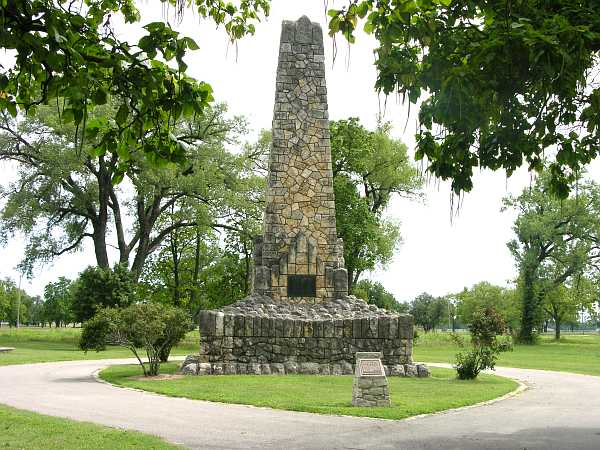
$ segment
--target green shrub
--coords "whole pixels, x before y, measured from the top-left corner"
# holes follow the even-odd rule
[[[494,369],[497,359],[499,353],[506,351],[512,350],[512,344],[509,337],[507,340],[500,340],[496,337],[503,333],[506,328],[505,323],[501,315],[497,312],[493,306],[487,306],[474,313],[470,327],[472,348],[468,351],[460,352],[456,355],[456,362],[455,367],[459,379],[475,379],[481,371],[488,369]],[[461,348],[465,348],[465,343],[462,337],[453,333],[452,335],[453,339]]]
[[[80,348],[85,351],[92,350],[101,351],[105,349],[107,345],[115,345],[125,347],[132,351],[142,368],[145,376],[157,375],[160,369],[161,357],[167,348],[170,349],[184,338],[191,327],[191,322],[187,313],[183,310],[172,306],[150,303],[134,304],[125,308],[105,308],[98,311],[91,319],[84,323],[80,341]],[[148,359],[148,369],[144,366],[138,349],[143,349]]]
[[[457,371],[458,378],[462,380],[475,379],[482,370],[494,369],[497,358],[497,354],[492,348],[486,348],[476,347],[466,352],[459,352],[456,356],[456,361],[455,368]]]

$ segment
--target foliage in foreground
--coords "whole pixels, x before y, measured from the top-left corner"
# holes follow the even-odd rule
[[[184,338],[191,327],[191,321],[185,311],[171,306],[149,303],[133,304],[126,308],[106,308],[99,311],[93,318],[86,322],[83,326],[80,342],[80,348],[85,351],[91,350],[100,351],[105,350],[107,345],[115,345],[127,348],[134,354],[143,370],[145,377],[159,374],[161,360],[166,353],[167,357],[171,348]],[[142,349],[145,353],[148,360],[148,369],[143,363],[138,349]]]
[[[596,82],[600,50],[600,18],[597,0],[512,1],[498,0],[426,0],[404,1],[376,0],[353,0],[330,12],[329,34],[342,33],[351,43],[360,18],[365,18],[365,31],[373,34],[378,43],[375,53],[378,76],[374,87],[385,94],[397,93],[420,107],[416,157],[428,161],[428,170],[439,178],[452,180],[452,189],[456,194],[472,189],[473,168],[479,166],[494,170],[505,169],[509,175],[524,163],[532,170],[540,170],[546,156],[552,153],[555,157],[551,164],[550,187],[562,198],[566,197],[577,174],[598,155],[600,147],[600,85]]]
[[[499,353],[511,349],[509,341],[498,342],[497,336],[505,331],[506,326],[501,316],[493,306],[488,306],[475,312],[472,317],[472,321],[470,326],[472,347],[470,351],[459,352],[456,356],[456,362],[455,367],[459,379],[464,380],[475,379],[481,371],[488,369],[494,369],[497,359]],[[461,347],[465,347],[461,337],[455,334],[454,336],[456,343]]]
[[[136,42],[127,42],[118,37],[113,22],[138,23],[142,17],[133,0],[72,1],[62,0],[5,0],[0,3],[0,22],[3,31],[0,37],[0,49],[15,51],[15,65],[8,64],[0,72],[0,111],[16,117],[20,109],[30,113],[39,105],[47,104],[56,105],[56,111],[63,121],[75,123],[78,139],[71,153],[76,154],[86,138],[97,139],[95,153],[118,161],[118,170],[112,178],[117,183],[129,167],[132,155],[146,154],[156,164],[172,161],[180,163],[185,160],[185,142],[171,134],[171,125],[181,117],[201,116],[213,98],[211,86],[186,76],[187,65],[184,61],[187,51],[199,49],[195,41],[174,31],[168,21],[148,23],[143,27],[144,35]],[[226,3],[221,0],[163,0],[180,16],[187,7],[193,7],[204,24],[223,25],[231,41],[254,32],[255,23],[269,12],[269,0],[256,0]],[[117,100],[116,113],[111,121],[99,122],[93,120],[94,108],[112,100]]]

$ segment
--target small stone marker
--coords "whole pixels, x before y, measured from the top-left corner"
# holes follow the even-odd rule
[[[391,406],[389,391],[388,382],[382,362],[381,361],[381,352],[357,352],[355,374],[353,385],[353,395],[352,402],[354,406],[368,407],[381,406]]]

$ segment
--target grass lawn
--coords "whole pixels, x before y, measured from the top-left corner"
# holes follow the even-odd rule
[[[539,369],[570,372],[593,375],[600,375],[600,334],[588,334],[584,335],[565,335],[557,342],[550,336],[542,336],[539,345],[516,345],[513,351],[501,354],[498,361],[497,366]],[[460,350],[451,340],[449,333],[443,332],[424,333],[420,332],[417,341],[414,346],[413,357],[415,361],[453,363],[455,354]]]
[[[517,388],[517,383],[509,379],[491,375],[482,375],[475,381],[461,381],[456,379],[454,370],[432,368],[432,377],[428,379],[389,377],[392,408],[360,408],[351,406],[353,376],[321,376],[299,375],[275,376],[230,375],[196,377],[192,376],[163,380],[142,380],[130,378],[141,375],[141,367],[133,365],[110,366],[99,374],[105,380],[118,385],[137,388],[177,397],[261,406],[279,409],[328,414],[335,414],[393,419],[400,419],[424,413],[429,413],[472,404],[499,397]],[[177,364],[171,363],[161,366],[161,373],[175,373]]]
[[[0,365],[18,364],[57,361],[115,358],[124,358],[133,357],[132,353],[125,349],[116,347],[109,348],[102,352],[91,352],[85,353],[78,348],[78,344],[81,328],[15,328],[1,327],[0,332],[0,347],[15,347],[13,351],[6,353],[0,353]],[[198,330],[189,333],[183,341],[173,350],[172,355],[184,355],[198,352],[199,340]]]
[[[181,449],[181,447],[169,444],[156,437],[135,432],[119,430],[83,422],[79,422],[38,414],[23,411],[0,405],[0,448],[5,449],[49,450],[76,449],[84,448],[88,450],[99,449]]]

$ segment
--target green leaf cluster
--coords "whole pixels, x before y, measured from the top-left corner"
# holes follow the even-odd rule
[[[597,261],[600,256],[597,251],[600,240],[600,187],[595,183],[578,179],[577,193],[561,201],[551,194],[551,174],[544,174],[530,188],[526,188],[519,197],[509,197],[504,200],[505,207],[516,210],[518,215],[513,228],[516,238],[507,244],[513,255],[519,270],[519,290],[522,300],[522,316],[520,332],[520,339],[524,342],[533,342],[535,338],[535,330],[540,330],[543,319],[543,308],[545,303],[552,310],[552,304],[560,300],[552,296],[560,294],[553,291],[564,285],[573,287],[581,276],[595,277]],[[561,318],[557,310],[553,318],[559,323]]]
[[[387,291],[380,282],[374,282],[370,280],[360,280],[354,287],[353,293],[356,297],[361,298],[366,301],[366,302],[388,310],[403,313],[408,312],[408,304],[399,302],[395,299],[394,295]]]
[[[410,198],[420,198],[422,181],[413,165],[409,161],[406,146],[401,142],[390,137],[390,128],[388,124],[382,124],[374,131],[367,130],[355,117],[346,120],[332,121],[330,127],[336,213],[337,232],[344,242],[344,257],[349,276],[349,284],[350,290],[362,273],[389,262],[400,239],[399,227],[397,223],[384,217],[384,213],[394,195]]]
[[[524,164],[534,171],[541,171],[545,157],[551,156],[549,186],[554,194],[566,199],[572,183],[585,166],[597,156],[600,150],[600,89],[595,79],[600,49],[600,18],[597,0],[526,0],[514,2],[497,0],[352,0],[347,7],[330,11],[330,34],[342,33],[352,43],[359,19],[365,18],[364,30],[374,35],[379,44],[375,51],[377,72],[376,89],[386,94],[397,93],[411,102],[420,104],[416,157],[427,161],[429,172],[445,180],[449,179],[456,194],[472,189],[473,168],[505,169],[508,175]]]
[[[187,66],[184,60],[187,51],[199,48],[193,39],[178,34],[167,22],[153,22],[144,27],[147,32],[136,44],[118,40],[111,23],[112,17],[119,14],[127,23],[139,22],[140,16],[133,0],[87,0],[80,2],[61,0],[5,0],[0,6],[0,48],[16,51],[15,66],[0,71],[0,110],[16,117],[20,110],[30,114],[40,105],[52,104],[63,122],[75,124],[79,148],[88,139],[94,140],[96,155],[117,154],[121,170],[112,178],[115,183],[120,182],[129,166],[129,155],[135,151],[145,152],[157,165],[166,162],[183,163],[185,150],[169,130],[178,119],[202,114],[213,99],[210,85],[185,76]],[[193,2],[202,17],[208,17],[218,25],[223,25],[232,40],[254,32],[253,23],[269,12],[269,2],[265,0],[241,0],[238,5],[217,0],[196,0],[192,1],[161,0],[176,5],[179,16]],[[117,103],[117,113],[111,121],[87,123],[96,106],[104,105],[111,100]],[[166,63],[173,59],[177,62],[177,69]]]
[[[85,351],[91,350],[102,351],[109,345],[115,345],[124,347],[132,351],[142,368],[145,376],[158,375],[161,361],[160,357],[165,348],[171,348],[183,339],[191,327],[191,322],[186,312],[175,307],[150,303],[138,303],[124,308],[104,308],[100,310],[89,320],[83,326],[80,341],[80,348]],[[144,351],[148,361],[148,368],[141,360],[140,350]]]
[[[425,332],[433,331],[443,322],[448,313],[448,300],[443,297],[435,297],[425,292],[424,292],[419,295],[411,302],[409,312],[414,317],[415,325],[422,327]]]
[[[107,307],[126,306],[130,304],[134,301],[134,289],[135,285],[133,277],[130,271],[124,266],[120,264],[116,264],[112,270],[99,267],[89,267],[82,271],[73,288],[72,299],[72,310],[76,321],[82,323],[93,317],[97,310]]]

